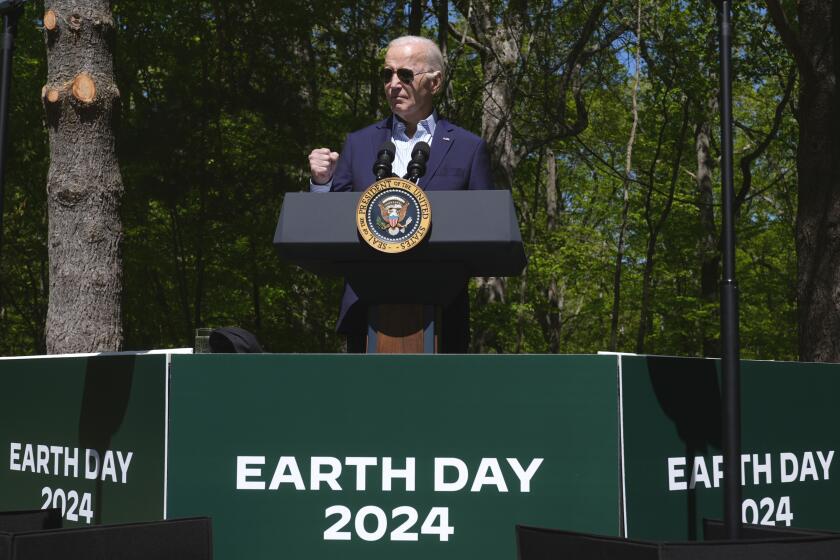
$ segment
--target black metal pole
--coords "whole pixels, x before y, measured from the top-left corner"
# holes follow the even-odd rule
[[[2,68],[0,68],[0,263],[2,263],[4,196],[5,175],[7,156],[7,136],[12,59],[14,40],[17,29],[17,22],[20,15],[22,2],[2,2],[0,7],[7,8],[2,11],[3,21],[2,46]]]
[[[724,522],[728,539],[739,539],[741,530],[741,455],[740,394],[740,363],[738,289],[735,277],[735,252],[733,164],[731,69],[731,0],[719,0],[720,48],[720,101],[722,164],[722,236],[723,275],[721,285],[721,325],[723,392],[724,500]]]

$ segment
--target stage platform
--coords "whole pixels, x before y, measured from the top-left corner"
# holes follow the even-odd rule
[[[65,524],[110,523],[211,515],[217,560],[285,558],[406,559],[516,558],[514,526],[520,524],[653,540],[698,539],[703,517],[722,517],[719,363],[713,360],[611,354],[570,356],[528,355],[517,356],[193,355],[163,353],[0,359],[0,511],[56,506],[64,510]],[[840,457],[840,365],[742,361],[744,513],[747,522],[840,531]]]

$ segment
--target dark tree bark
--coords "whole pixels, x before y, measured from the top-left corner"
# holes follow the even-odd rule
[[[43,94],[50,144],[50,164],[47,181],[49,224],[50,289],[46,328],[47,349],[48,353],[63,353],[120,350],[122,343],[121,304],[122,286],[121,251],[122,228],[119,214],[123,184],[116,156],[112,127],[116,113],[119,94],[114,81],[112,57],[114,24],[107,0],[51,0],[46,7],[55,17],[55,28],[46,30],[48,75]]]
[[[449,9],[449,4],[448,0],[433,0],[433,4],[438,24],[437,37],[437,42],[445,61],[448,55],[447,43],[448,39]]]
[[[695,130],[695,142],[697,161],[697,173],[695,177],[697,188],[697,199],[701,236],[698,247],[701,272],[700,301],[711,308],[718,300],[718,284],[720,280],[720,254],[718,246],[718,229],[715,221],[712,170],[714,162],[710,152],[711,126],[705,117]],[[719,333],[716,321],[700,324],[700,332],[703,356],[710,357],[719,356]],[[708,114],[712,114],[716,107],[716,103],[712,102]],[[706,326],[712,326],[709,330]]]
[[[411,9],[409,19],[408,33],[411,35],[419,36],[421,33],[423,20],[425,0],[411,0]]]
[[[800,133],[797,157],[798,185],[798,208],[796,224],[796,240],[798,267],[797,287],[800,360],[840,362],[840,101],[837,90],[838,68],[840,64],[840,44],[836,29],[840,15],[840,0],[801,0],[797,3],[798,33],[790,23],[778,0],[766,0],[769,12],[781,37],[797,64],[800,76],[798,118]]]

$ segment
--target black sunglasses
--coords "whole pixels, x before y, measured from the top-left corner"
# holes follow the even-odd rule
[[[411,84],[416,76],[429,73],[436,72],[432,71],[414,72],[413,70],[405,68],[400,68],[395,71],[393,69],[385,67],[380,72],[380,77],[383,83],[386,84],[390,82],[395,72],[396,72],[398,79],[405,84]]]

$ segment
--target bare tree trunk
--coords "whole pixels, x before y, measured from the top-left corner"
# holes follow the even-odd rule
[[[545,321],[546,327],[546,336],[550,353],[558,353],[560,348],[563,305],[564,301],[563,294],[564,288],[558,288],[558,278],[551,276],[546,293],[548,308]],[[547,227],[549,234],[557,230],[559,223],[559,209],[556,179],[556,163],[554,151],[547,149],[546,154],[546,201]]]
[[[49,10],[55,17],[52,29],[46,26],[48,76],[43,95],[50,142],[50,165],[47,179],[49,228],[50,289],[46,328],[47,352],[54,353],[119,350],[122,345],[121,301],[122,289],[121,249],[122,229],[119,211],[124,188],[116,156],[112,128],[118,107],[119,94],[114,81],[112,54],[115,28],[107,0],[92,0],[82,3],[70,0],[52,0]]]
[[[496,187],[509,190],[513,183],[513,175],[520,158],[514,148],[512,119],[516,81],[522,36],[523,24],[520,18],[514,14],[509,14],[507,21],[499,24],[486,4],[480,2],[473,5],[473,17],[471,22],[485,48],[481,53],[484,84],[482,95],[482,104],[481,135],[487,142],[490,150]]]
[[[519,158],[514,149],[511,118],[513,111],[513,93],[515,86],[515,76],[520,55],[519,44],[522,34],[522,21],[516,13],[510,13],[500,24],[488,2],[475,2],[467,12],[470,24],[482,46],[480,50],[484,80],[484,88],[482,94],[482,126],[481,135],[488,143],[496,188],[510,189],[513,183],[513,176]],[[505,282],[502,277],[477,278],[477,304],[481,306],[498,301],[503,302],[505,298]],[[482,353],[495,343],[493,333],[476,330],[473,334],[472,348],[475,353]]]
[[[840,237],[837,226],[840,222],[840,101],[836,80],[840,69],[840,37],[836,31],[840,14],[840,0],[800,0],[797,4],[799,31],[797,35],[777,0],[767,0],[767,6],[782,39],[796,61],[800,74],[799,109],[798,118],[800,133],[797,160],[799,190],[796,226],[796,241],[798,265],[798,280],[797,287],[800,360],[840,362]]]
[[[556,161],[554,150],[546,149],[546,202],[547,228],[549,232],[557,230],[559,217],[559,207],[557,186]]]

